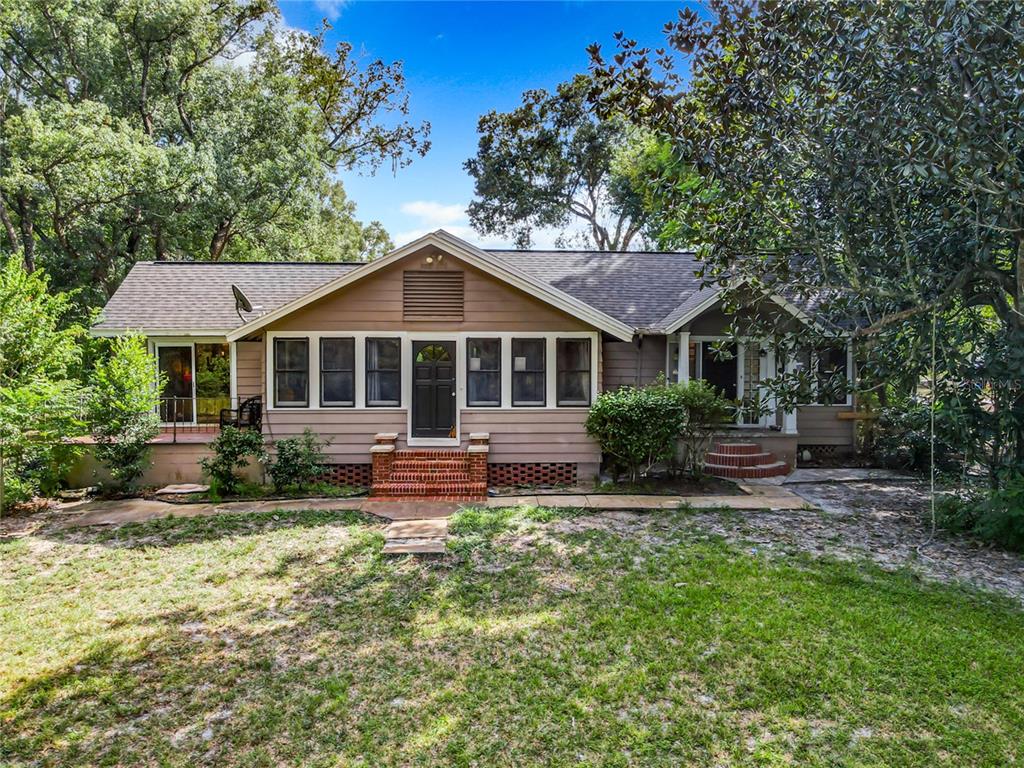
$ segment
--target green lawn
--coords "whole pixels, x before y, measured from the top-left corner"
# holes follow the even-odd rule
[[[467,513],[453,523],[452,555],[442,561],[382,560],[382,526],[352,513],[284,513],[181,520],[35,536],[0,543],[0,765],[461,766],[894,765],[1007,766],[1024,761],[1024,613],[1001,599],[922,584],[907,574],[888,575],[872,567],[798,557],[773,561],[700,535],[685,513],[658,513],[658,525],[622,535],[603,530],[554,531],[571,523],[544,509],[511,513]]]

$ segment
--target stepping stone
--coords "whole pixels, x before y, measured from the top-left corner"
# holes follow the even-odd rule
[[[382,554],[392,555],[405,554],[444,554],[446,550],[446,541],[442,538],[405,538],[403,539],[391,539],[386,542]]]
[[[183,484],[174,484],[166,486],[156,491],[154,495],[176,495],[180,494],[184,495],[202,493],[206,492],[210,489],[208,485],[189,483]]]
[[[407,520],[393,522],[386,527],[385,534],[385,539],[440,538],[445,539],[448,534],[448,519],[422,519],[420,520]]]

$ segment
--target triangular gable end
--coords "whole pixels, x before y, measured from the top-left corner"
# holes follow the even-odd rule
[[[287,304],[239,326],[227,335],[228,341],[237,341],[335,292],[362,280],[414,253],[431,246],[485,272],[492,277],[524,292],[537,299],[617,338],[628,341],[635,335],[633,328],[587,304],[442,230],[438,230],[403,246],[380,258],[367,263]]]

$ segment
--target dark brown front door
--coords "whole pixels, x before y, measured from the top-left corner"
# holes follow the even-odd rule
[[[416,341],[412,346],[413,363],[412,437],[453,438],[456,422],[456,346],[454,341]]]
[[[723,354],[719,355],[712,342],[702,342],[702,378],[721,392],[728,399],[735,399],[737,395],[737,349],[735,344],[726,345],[721,350]]]

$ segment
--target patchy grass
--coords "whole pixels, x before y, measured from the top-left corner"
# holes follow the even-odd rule
[[[451,556],[443,560],[381,559],[382,525],[352,513],[279,513],[162,520],[141,525],[29,536],[0,543],[0,765],[456,766],[482,765],[1007,766],[1024,760],[1024,614],[1005,601],[980,593],[920,584],[909,575],[798,556],[770,561],[701,534],[686,513],[655,513],[630,527],[614,516],[529,509],[463,513],[452,522]]]

